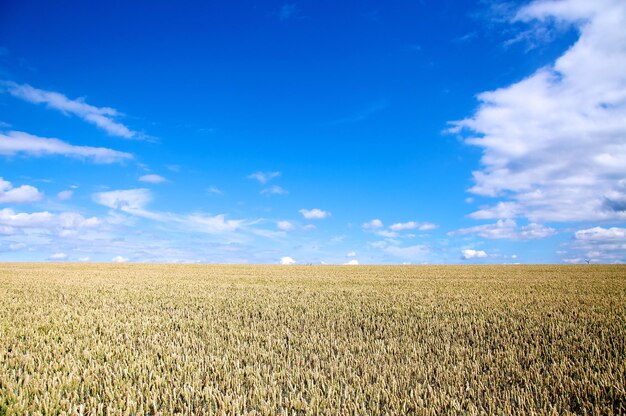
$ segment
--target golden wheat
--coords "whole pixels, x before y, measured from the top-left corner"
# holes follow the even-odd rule
[[[0,415],[45,414],[152,414],[460,414],[625,414],[626,410],[626,270],[625,266],[431,266],[426,267],[342,266],[196,266],[70,264],[0,264]]]

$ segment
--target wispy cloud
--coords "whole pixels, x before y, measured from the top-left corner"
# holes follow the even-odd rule
[[[196,213],[185,215],[155,211],[148,208],[153,198],[151,191],[143,188],[118,190],[95,193],[92,197],[96,203],[115,210],[138,217],[169,224],[176,225],[190,231],[218,235],[231,234],[237,231],[259,231],[249,228],[254,222],[241,219],[227,219],[225,214],[211,215]]]
[[[209,186],[211,187],[207,188],[207,192],[211,194],[218,195],[223,195],[223,191],[218,188],[214,186]]]
[[[160,175],[156,174],[147,174],[140,177],[139,176],[139,181],[148,183],[157,184],[167,182],[167,179]]]
[[[289,194],[287,190],[277,185],[273,185],[273,186],[266,188],[265,188],[259,192],[263,195],[269,195],[267,196],[274,195],[284,195]]]
[[[267,172],[257,171],[247,176],[247,178],[256,180],[261,184],[265,184],[272,180],[273,179],[278,177],[282,174],[280,172],[276,171],[271,172]]]
[[[12,81],[0,81],[0,91],[4,90],[11,95],[25,101],[37,104],[44,104],[48,107],[66,114],[72,114],[82,119],[87,122],[95,125],[106,132],[111,135],[129,139],[137,139],[146,138],[140,133],[132,130],[125,125],[114,119],[123,115],[111,107],[97,107],[86,103],[84,99],[80,98],[76,99],[71,99],[61,93],[39,89],[26,84],[18,84]]]
[[[130,214],[156,220],[163,219],[163,215],[146,210],[147,205],[152,201],[152,193],[147,189],[141,187],[136,189],[118,190],[95,193],[92,197],[95,203]]]
[[[17,155],[42,156],[45,155],[57,155],[81,159],[89,159],[96,163],[106,164],[117,163],[133,159],[131,154],[101,147],[79,146],[75,146],[55,138],[45,138],[32,135],[24,132],[14,131],[10,131],[6,133],[0,133],[0,155],[10,156]]]

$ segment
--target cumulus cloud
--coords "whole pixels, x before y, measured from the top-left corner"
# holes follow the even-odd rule
[[[27,84],[20,84],[10,81],[2,81],[0,85],[6,92],[15,97],[31,103],[40,104],[44,104],[48,107],[66,114],[71,114],[76,116],[91,124],[95,125],[109,134],[115,136],[122,137],[127,139],[136,138],[142,138],[141,134],[130,129],[123,124],[114,119],[122,115],[116,110],[109,107],[96,107],[85,102],[82,98],[74,99],[70,99],[61,93],[39,89],[33,87]]]
[[[293,258],[289,256],[284,256],[286,257],[281,257],[280,262],[281,265],[288,265],[295,264],[296,262]]]
[[[22,185],[14,188],[11,182],[7,181],[0,177],[0,203],[5,204],[27,203],[42,200],[43,194],[36,188],[29,185]]]
[[[477,235],[484,238],[493,239],[503,239],[522,240],[546,238],[555,234],[557,230],[537,223],[530,223],[519,228],[516,221],[511,219],[502,219],[494,223],[475,226],[461,229],[448,233],[448,235]]]
[[[358,254],[354,251],[351,251],[347,253],[346,256],[347,257],[356,257],[357,255]]]
[[[64,190],[66,191],[62,191],[57,194],[57,199],[61,201],[65,201],[71,199],[73,196],[73,190]]]
[[[466,250],[462,250],[462,258],[468,260],[470,259],[485,258],[487,257],[487,253],[485,251],[481,250],[465,249]]]
[[[374,219],[370,221],[363,224],[362,223],[362,228],[365,229],[378,229],[383,227],[384,226],[383,222],[379,219]]]
[[[314,209],[300,209],[299,211],[303,216],[306,219],[324,219],[332,215],[330,214],[332,213],[316,208],[312,208]]]
[[[247,176],[247,178],[256,180],[261,184],[265,184],[275,178],[280,176],[281,173],[277,171],[271,172],[267,172],[257,171]]]
[[[157,184],[167,182],[167,179],[157,174],[147,174],[140,177],[139,176],[139,181],[148,183]]]
[[[0,155],[10,156],[17,155],[40,156],[57,155],[74,158],[91,160],[96,163],[104,164],[117,163],[133,159],[131,154],[101,147],[79,146],[75,146],[55,138],[45,138],[32,135],[24,132],[14,131],[10,131],[5,133],[0,132]]]
[[[260,193],[263,195],[284,195],[289,194],[287,190],[277,185],[273,185],[275,186],[268,187],[263,189]]]
[[[580,33],[578,40],[556,61],[517,83],[478,95],[480,106],[472,117],[453,123],[452,131],[465,134],[467,143],[483,148],[482,168],[473,174],[475,184],[469,191],[479,195],[500,198],[500,203],[473,213],[473,217],[487,219],[525,217],[533,222],[626,219],[626,70],[626,3],[621,0],[546,0],[530,2],[516,13],[515,20],[549,25],[555,21],[562,25],[574,25]]]
[[[359,261],[356,259],[352,259],[347,262],[343,264],[345,265],[359,265]]]

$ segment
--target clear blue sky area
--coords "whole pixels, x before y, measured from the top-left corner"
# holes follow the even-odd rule
[[[622,23],[626,22],[626,6],[619,0],[568,0],[508,2],[488,1],[198,1],[194,2],[108,1],[0,1],[0,261],[77,261],[247,263],[497,263],[624,262],[626,258],[626,44]]]

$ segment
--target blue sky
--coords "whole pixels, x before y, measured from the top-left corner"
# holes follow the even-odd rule
[[[321,1],[155,2],[4,1],[0,10],[0,261],[91,261],[247,263],[529,263],[624,262],[626,258],[626,39],[626,5],[621,0],[482,1]]]

